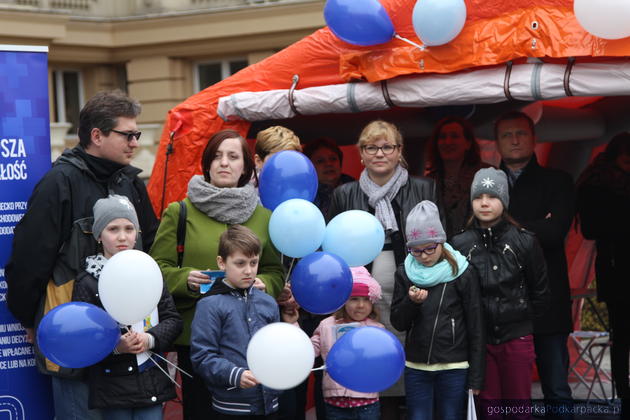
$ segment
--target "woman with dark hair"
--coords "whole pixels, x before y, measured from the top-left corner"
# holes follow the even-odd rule
[[[467,219],[471,213],[470,201],[468,199],[470,192],[470,186],[474,175],[478,169],[490,166],[481,162],[479,148],[474,135],[473,129],[468,121],[460,117],[446,117],[437,122],[427,146],[427,155],[426,176],[435,180],[444,210],[446,221],[445,230],[449,239],[464,228]]]
[[[217,261],[219,236],[231,225],[240,224],[251,229],[260,239],[262,247],[258,273],[254,286],[276,298],[283,287],[284,270],[280,262],[279,254],[272,244],[268,232],[268,225],[271,212],[259,205],[258,195],[255,186],[248,183],[253,175],[256,180],[254,160],[245,140],[234,130],[222,130],[211,137],[203,153],[201,163],[203,174],[193,176],[188,185],[187,197],[183,202],[186,208],[185,235],[185,249],[181,265],[178,266],[178,228],[180,214],[180,204],[176,202],[169,205],[163,215],[151,252],[161,269],[166,283],[184,322],[183,332],[175,342],[180,367],[193,375],[190,359],[190,342],[191,324],[197,302],[203,295],[204,286],[213,281],[203,270],[218,270]],[[213,418],[210,395],[201,378],[194,374],[192,379],[182,376],[182,389],[184,412],[184,419]]]
[[[597,282],[597,298],[606,303],[612,336],[611,359],[612,373],[618,395],[622,401],[622,419],[630,418],[629,356],[630,350],[630,307],[627,302],[630,295],[630,276],[624,262],[630,254],[630,244],[628,240],[630,232],[630,157],[630,133],[625,132],[615,135],[606,148],[581,175],[578,181],[577,211],[583,236],[596,241],[597,254],[595,267]]]
[[[313,140],[304,146],[303,152],[312,162],[317,172],[319,184],[317,194],[315,198],[314,203],[322,212],[326,217],[330,203],[333,190],[338,186],[355,180],[354,178],[341,172],[343,157],[343,153],[333,139],[323,137]]]

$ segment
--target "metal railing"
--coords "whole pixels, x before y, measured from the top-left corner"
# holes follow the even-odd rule
[[[175,12],[183,13],[204,10],[210,10],[232,8],[244,8],[244,7],[307,2],[313,0],[0,0],[0,9],[11,10],[45,12],[65,14],[76,16],[84,16],[108,18],[121,18],[160,14],[167,14]]]

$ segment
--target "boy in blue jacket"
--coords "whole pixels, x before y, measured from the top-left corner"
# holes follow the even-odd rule
[[[212,395],[212,408],[217,414],[216,419],[230,418],[234,416],[256,419],[277,419],[278,403],[278,392],[260,385],[248,367],[246,357],[247,346],[252,336],[260,329],[268,324],[280,321],[279,309],[275,299],[252,286],[256,277],[261,248],[260,241],[249,228],[239,225],[232,225],[220,237],[217,260],[219,268],[225,272],[225,278],[217,280],[206,296],[198,302],[192,324],[191,341],[191,359],[194,369],[203,379]],[[297,311],[283,314],[284,321],[293,322],[297,317]]]

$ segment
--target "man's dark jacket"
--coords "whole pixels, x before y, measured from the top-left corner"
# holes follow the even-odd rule
[[[534,323],[535,334],[554,334],[569,333],[572,328],[570,291],[565,250],[565,238],[572,223],[575,212],[575,189],[573,181],[569,174],[560,170],[540,166],[534,154],[529,162],[510,190],[509,213],[525,228],[535,233],[542,247],[547,267],[551,300],[549,308],[545,315]],[[501,167],[507,174],[508,170],[502,162]]]
[[[149,249],[153,241],[158,223],[149,201],[145,185],[138,177],[141,170],[131,166],[123,166],[111,161],[90,156],[79,146],[71,150],[67,150],[54,162],[53,167],[38,183],[29,199],[26,213],[15,229],[11,257],[5,269],[5,274],[8,285],[7,301],[8,307],[15,317],[25,327],[30,328],[34,326],[36,314],[47,284],[51,276],[61,246],[70,236],[73,222],[78,219],[93,216],[93,206],[98,199],[106,197],[110,194],[127,195],[137,211],[145,251]]]

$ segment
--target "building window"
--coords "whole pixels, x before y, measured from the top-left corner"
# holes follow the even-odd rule
[[[53,70],[54,118],[56,122],[68,122],[72,125],[67,133],[76,133],[79,121],[79,113],[84,103],[81,72],[76,70]]]
[[[248,62],[247,59],[241,58],[234,58],[217,61],[199,62],[194,67],[195,76],[194,79],[195,86],[194,87],[196,93],[224,79],[248,66]]]

